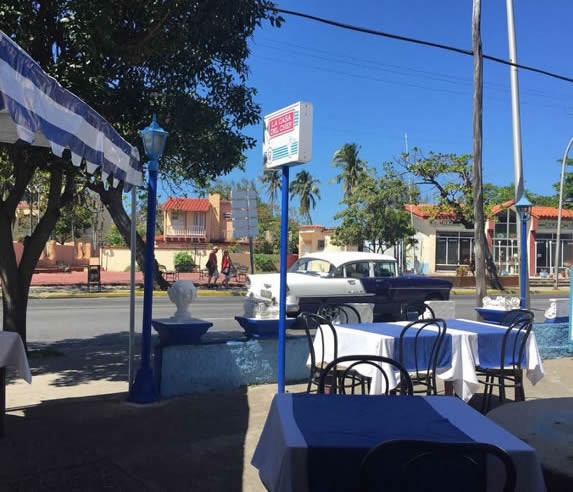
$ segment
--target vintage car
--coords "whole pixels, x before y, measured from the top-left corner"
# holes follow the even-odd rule
[[[318,252],[307,254],[301,257],[292,265],[287,274],[286,312],[288,316],[295,316],[300,312],[318,312],[325,307],[345,303],[373,303],[373,321],[400,320],[405,305],[423,304],[425,300],[448,300],[452,286],[451,281],[419,275],[399,275],[396,258],[388,255],[364,252]],[[247,275],[248,296],[252,299],[259,299],[276,308],[280,298],[279,273]]]

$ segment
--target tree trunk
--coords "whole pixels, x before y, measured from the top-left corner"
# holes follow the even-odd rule
[[[74,186],[73,176],[67,176],[63,194],[62,191],[63,173],[58,169],[52,169],[50,177],[50,186],[46,210],[44,214],[31,235],[26,238],[21,259],[17,263],[13,242],[11,224],[15,211],[15,205],[19,200],[19,193],[17,189],[0,207],[0,230],[9,231],[7,235],[0,235],[0,276],[3,293],[3,330],[17,332],[26,346],[27,336],[26,319],[30,285],[35,267],[45,245],[60,215],[60,209],[73,198]],[[16,189],[19,180],[28,182],[34,171],[26,177],[16,176]],[[16,166],[23,166],[27,164],[24,157],[22,162],[16,160]]]
[[[485,222],[483,206],[482,155],[482,115],[483,93],[483,65],[481,35],[481,0],[473,0],[472,23],[472,44],[474,67],[473,79],[474,83],[473,100],[473,170],[474,244],[476,294],[476,306],[482,306],[482,299],[487,294],[486,285],[486,254],[489,250],[485,236]]]
[[[124,240],[131,249],[131,222],[130,218],[123,208],[122,194],[123,192],[122,184],[115,188],[104,189],[103,184],[89,185],[92,190],[98,193],[102,202],[110,214],[113,220]],[[144,261],[145,243],[139,234],[136,232],[136,260],[142,272],[144,270]],[[155,259],[154,272],[154,281],[161,290],[167,290],[170,285],[161,274],[157,261]]]

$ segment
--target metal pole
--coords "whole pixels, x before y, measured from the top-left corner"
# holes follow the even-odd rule
[[[285,389],[285,353],[286,307],[286,277],[287,261],[288,239],[288,205],[289,183],[289,166],[282,166],[282,180],[281,189],[282,193],[281,216],[280,247],[280,288],[279,311],[278,345],[277,366],[277,371],[278,393],[284,393]]]
[[[154,252],[156,209],[156,198],[158,167],[158,160],[150,160],[148,166],[149,177],[148,182],[147,222],[144,269],[144,288],[143,311],[141,357],[140,367],[136,375],[128,400],[137,403],[150,403],[158,400],[150,359],[151,351],[151,330],[152,312],[154,269]]]
[[[520,119],[519,96],[518,74],[516,66],[510,65],[510,82],[512,110],[512,125],[514,156],[515,194],[516,202],[522,195],[524,190],[523,179]],[[509,59],[511,63],[517,64],[514,17],[513,6],[513,0],[506,0],[507,21],[508,29]]]
[[[131,195],[131,218],[130,241],[131,250],[130,273],[130,291],[129,314],[129,333],[128,356],[128,375],[129,389],[131,390],[133,383],[133,376],[134,354],[133,348],[134,344],[135,324],[135,276],[136,254],[136,188],[132,186]]]
[[[569,305],[569,333],[568,348],[568,352],[573,353],[573,322],[572,324],[573,316],[573,267],[571,267],[569,273],[570,282]]]
[[[567,146],[563,156],[561,169],[560,182],[559,195],[558,216],[556,240],[555,256],[554,261],[554,289],[558,289],[558,276],[560,260],[560,235],[562,215],[564,181],[567,158],[570,149],[573,144],[573,138],[571,138]]]
[[[525,309],[528,307],[527,282],[528,273],[527,252],[527,228],[528,214],[524,213],[520,213],[521,227],[521,259],[519,276],[520,284],[520,306]]]

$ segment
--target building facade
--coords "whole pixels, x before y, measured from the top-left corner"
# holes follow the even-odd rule
[[[406,270],[420,274],[437,275],[456,275],[460,267],[465,266],[470,271],[473,260],[474,229],[467,229],[457,222],[451,213],[441,213],[436,215],[432,205],[405,205],[406,209],[410,214],[415,233],[416,244],[404,250]],[[528,269],[531,277],[553,278],[556,268],[561,279],[569,276],[569,268],[573,265],[573,210],[562,210],[559,260],[555,261],[557,234],[558,209],[553,207],[533,206],[530,219],[527,224]],[[518,216],[511,200],[494,208],[486,221],[486,238],[499,274],[503,276],[518,275],[520,263],[519,250],[521,229]],[[340,248],[332,245],[330,241],[335,229],[309,225],[300,227],[299,240],[299,251],[301,255],[312,251],[329,250],[357,250],[355,247]]]

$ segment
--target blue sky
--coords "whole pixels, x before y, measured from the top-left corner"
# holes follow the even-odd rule
[[[258,89],[257,101],[265,115],[297,101],[312,102],[314,109],[312,162],[291,169],[291,181],[299,170],[307,170],[321,182],[321,199],[311,214],[315,224],[335,226],[334,213],[340,209],[341,187],[329,182],[338,172],[331,164],[333,153],[344,144],[354,142],[361,146],[360,157],[379,170],[382,162],[392,160],[405,150],[405,133],[410,147],[416,146],[427,152],[472,153],[472,57],[390,39],[345,30],[284,14],[286,22],[279,30],[266,26],[256,32],[252,44],[250,84]],[[471,49],[472,0],[373,0],[278,1],[280,7],[386,32]],[[554,194],[552,185],[560,180],[560,159],[573,132],[573,84],[529,72],[519,71],[521,109],[523,171],[526,189],[538,194]],[[518,63],[573,77],[572,57],[573,41],[573,2],[566,0],[543,2],[536,0],[514,0]],[[484,61],[483,160],[484,182],[512,186],[514,173],[511,117],[509,67]],[[507,20],[504,0],[482,0],[482,38],[484,54],[508,59]],[[248,129],[247,133],[259,139],[259,145],[248,153],[246,173],[232,172],[225,180],[253,179],[262,174],[262,124]]]

